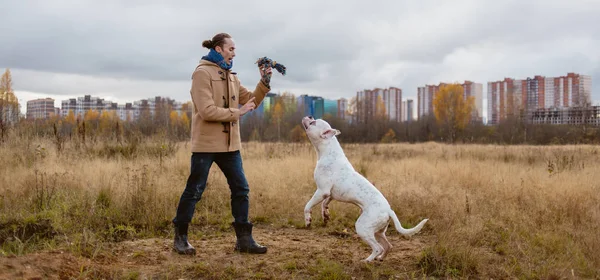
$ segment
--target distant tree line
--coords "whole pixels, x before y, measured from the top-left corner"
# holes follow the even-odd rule
[[[545,145],[552,144],[595,144],[600,142],[600,127],[589,125],[544,125],[527,123],[523,118],[509,117],[501,121],[498,125],[488,126],[472,118],[472,100],[461,100],[462,92],[458,87],[448,86],[437,94],[434,103],[436,113],[410,122],[400,122],[388,119],[386,114],[378,113],[369,118],[356,118],[358,102],[351,100],[347,114],[352,121],[341,119],[336,116],[327,114],[322,118],[341,131],[340,141],[346,143],[389,143],[402,142],[415,143],[431,141],[448,143],[519,144]],[[110,141],[121,142],[129,139],[159,136],[172,141],[186,141],[190,139],[191,123],[191,103],[187,102],[181,112],[174,111],[168,102],[162,102],[155,108],[154,115],[147,110],[141,110],[139,119],[131,120],[122,120],[112,111],[89,111],[82,117],[69,112],[66,117],[54,116],[48,119],[27,120],[22,118],[10,125],[4,120],[1,138],[5,139],[10,131],[22,137],[48,137],[66,140],[75,138],[84,141]],[[240,128],[242,141],[281,142],[304,142],[308,141],[301,123],[304,113],[297,105],[295,96],[287,91],[275,97],[269,109],[259,114],[255,112],[242,117]],[[7,112],[9,104],[0,102],[0,112]]]

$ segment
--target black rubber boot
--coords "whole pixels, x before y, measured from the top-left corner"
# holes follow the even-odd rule
[[[267,252],[267,247],[261,245],[255,242],[252,236],[252,229],[253,225],[250,223],[246,224],[242,224],[232,223],[236,233],[237,239],[235,247],[235,251],[254,254],[263,254]]]
[[[183,224],[185,225],[175,225],[174,250],[178,252],[179,254],[194,255],[196,254],[196,251],[194,247],[189,243],[187,238],[188,228],[188,224]]]

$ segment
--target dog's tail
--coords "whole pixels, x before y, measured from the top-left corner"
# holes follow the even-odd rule
[[[412,228],[408,229],[403,228],[397,216],[394,211],[390,208],[389,215],[393,220],[396,230],[403,235],[407,236],[411,236],[419,232],[427,221],[428,221],[428,219],[424,219],[416,226]]]

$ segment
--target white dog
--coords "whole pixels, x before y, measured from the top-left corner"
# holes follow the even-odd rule
[[[407,229],[402,227],[396,215],[381,192],[360,174],[356,172],[346,157],[336,137],[341,131],[332,128],[327,122],[321,119],[316,120],[310,115],[301,120],[309,139],[317,152],[318,158],[314,174],[314,178],[317,185],[317,190],[306,205],[304,210],[306,227],[310,227],[311,221],[311,209],[317,204],[322,202],[322,216],[325,224],[329,218],[328,204],[331,200],[335,200],[354,204],[361,208],[361,214],[355,224],[357,233],[372,249],[372,254],[363,261],[370,262],[376,259],[382,261],[392,247],[385,235],[391,217],[398,232],[406,236],[410,236],[420,231],[428,219],[423,219],[415,228]]]

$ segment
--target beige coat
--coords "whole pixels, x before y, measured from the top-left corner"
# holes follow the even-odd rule
[[[240,113],[239,105],[247,103],[250,98],[255,97],[255,103],[257,108],[269,90],[260,80],[253,92],[242,86],[236,75],[221,68],[216,64],[202,59],[192,76],[192,84],[190,92],[193,103],[193,111],[191,131],[192,152],[224,152],[241,150],[241,142],[239,125]],[[229,100],[228,109],[224,102]]]

